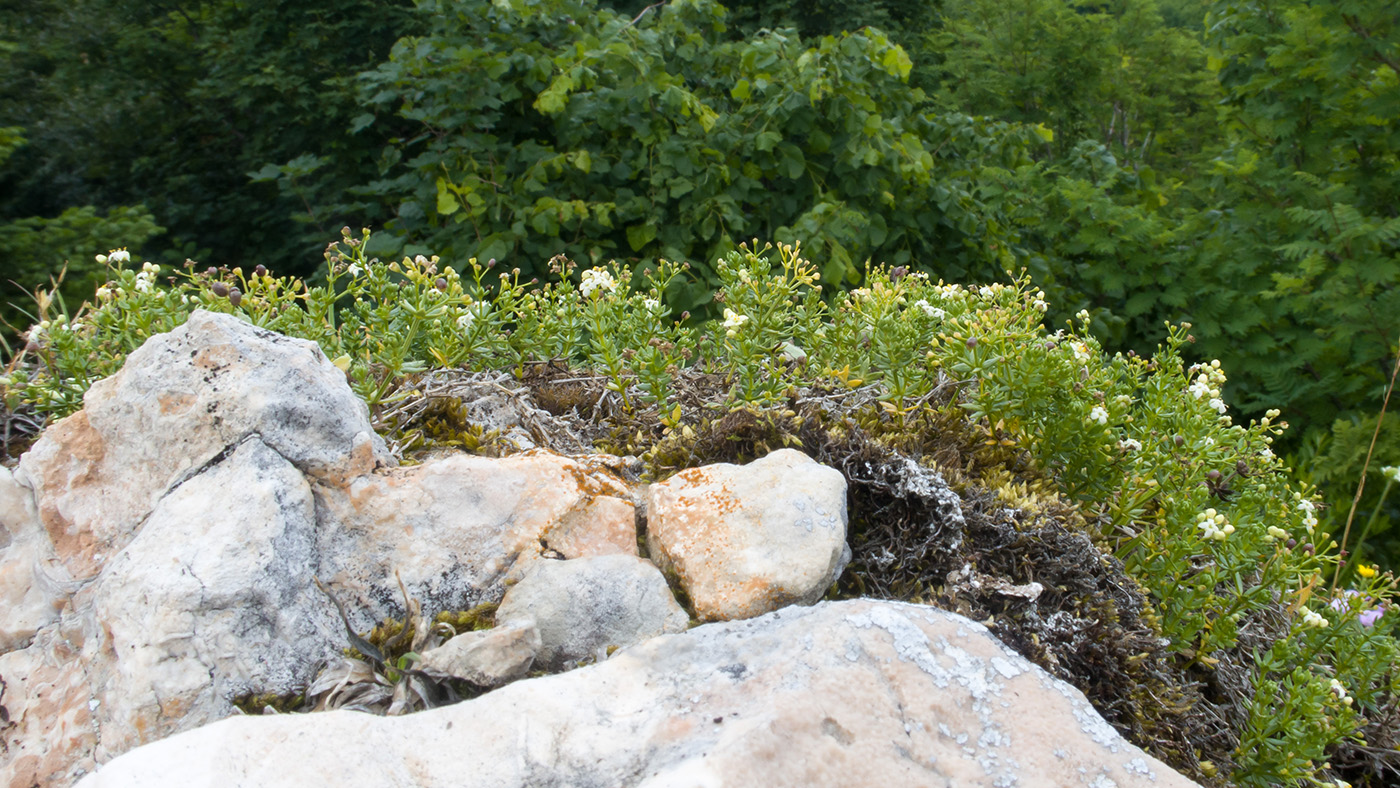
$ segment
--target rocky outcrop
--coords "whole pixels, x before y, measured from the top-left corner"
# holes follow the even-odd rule
[[[229,316],[196,312],[184,327],[149,340],[116,376],[92,387],[83,410],[52,426],[13,470],[0,475],[0,785],[290,785],[372,781],[384,785],[741,785],[1010,784],[1189,785],[1124,742],[1072,690],[1030,667],[971,622],[931,608],[860,601],[811,605],[830,587],[848,558],[842,474],[785,450],[746,465],[696,468],[641,492],[619,476],[617,457],[563,457],[539,449],[498,459],[456,454],[400,467],[371,428],[367,410],[316,346],[263,331]],[[237,714],[235,698],[307,695],[307,707],[368,709],[391,715],[485,692],[471,701],[392,719],[352,711],[249,717]],[[359,636],[378,621],[406,615],[415,622],[409,655],[389,658]],[[692,610],[679,607],[660,569],[638,554],[637,502],[645,494],[648,551],[690,595]],[[455,610],[454,626],[475,627],[497,601],[495,628],[461,633],[431,621],[434,613]],[[685,628],[692,617],[725,623]],[[345,658],[350,643],[367,657]]]
[[[812,786],[1095,786],[1183,788],[1194,784],[1119,738],[1074,689],[1041,671],[1003,646],[981,626],[949,613],[913,605],[852,601],[786,609],[754,619],[710,625],[645,641],[592,668],[513,684],[470,702],[396,719],[347,712],[230,719],[141,748],[115,760],[80,784],[84,788],[125,788],[151,784],[264,787],[363,783],[399,786]]]
[[[752,617],[791,604],[811,604],[821,597],[839,575],[850,554],[846,541],[846,483],[841,474],[793,450],[783,449],[743,466],[719,464],[688,470],[650,488],[647,518],[648,547],[652,558],[663,570],[675,571],[699,618],[712,621]]]
[[[315,345],[263,331],[229,316],[196,312],[184,327],[153,338],[131,355],[119,374],[91,388],[84,409],[51,427],[13,471],[0,476],[0,698],[7,722],[0,726],[0,784],[62,785],[129,748],[230,715],[240,694],[293,694],[313,682],[318,663],[336,661],[347,639],[333,604],[314,587],[320,578],[345,602],[353,625],[361,631],[402,610],[398,579],[430,611],[463,609],[502,598],[507,580],[518,578],[555,543],[573,556],[636,553],[635,513],[629,488],[602,464],[539,453],[496,460],[460,455],[399,469],[369,425],[367,409]],[[512,670],[498,661],[479,667],[486,673]]]

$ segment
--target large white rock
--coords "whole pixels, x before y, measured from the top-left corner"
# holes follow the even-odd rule
[[[393,461],[370,426],[367,407],[348,387],[343,373],[328,360],[315,343],[274,334],[231,316],[200,311],[171,332],[154,336],[132,353],[118,374],[93,384],[84,398],[84,409],[51,426],[20,462],[15,479],[35,492],[39,515],[60,560],[75,579],[95,576],[104,558],[124,546],[164,493],[217,459],[248,436],[255,435],[303,472],[325,480],[344,480]]]
[[[624,647],[660,634],[685,631],[689,618],[675,600],[661,572],[647,560],[627,555],[605,555],[562,561],[539,561],[519,583],[508,589],[496,613],[496,621],[532,620],[540,630],[541,646],[536,660],[539,666],[553,670],[565,669],[581,661],[606,658],[609,647]]]
[[[1123,740],[1078,693],[1008,650],[979,625],[949,613],[914,605],[853,601],[787,609],[755,619],[702,626],[683,634],[662,636],[619,653],[605,663],[560,675],[523,681],[465,703],[405,717],[382,718],[351,712],[230,719],[131,751],[80,783],[81,788],[131,788],[156,785],[208,788],[372,784],[387,787],[647,786],[786,786],[860,788],[864,786],[1063,786],[1185,788],[1194,784]]]
[[[232,713],[231,698],[246,692],[290,692],[307,685],[317,660],[333,656],[341,639],[340,623],[308,580],[315,563],[315,513],[310,488],[299,471],[255,436],[248,437],[228,455],[162,497],[132,540],[106,562],[98,576],[78,593],[60,622],[28,648],[0,657],[0,678],[7,684],[4,700],[12,725],[4,740],[12,758],[0,771],[13,784],[61,776],[37,773],[40,765],[53,763],[68,744],[69,770],[85,769],[138,745]],[[53,736],[53,721],[69,720],[75,736]],[[54,693],[54,680],[32,672],[38,666],[61,678],[62,693]]]
[[[697,617],[706,621],[739,619],[759,615],[790,604],[810,604],[818,600],[838,576],[850,554],[846,541],[846,483],[839,471],[819,464],[796,450],[783,449],[743,466],[719,464],[686,470],[650,488],[647,513],[647,545],[652,558],[662,569],[675,571]]]

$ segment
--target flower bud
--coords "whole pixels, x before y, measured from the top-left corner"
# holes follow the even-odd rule
[[[211,266],[206,269],[205,274],[212,278],[219,276],[219,271],[217,267]]]
[[[237,307],[240,305],[243,293],[238,288],[234,287],[229,289],[228,294],[228,300],[232,306]]]
[[[257,264],[254,269],[254,274],[259,277],[266,275],[267,271],[266,267],[261,264]]]
[[[434,285],[437,290],[444,293],[448,288],[448,283],[446,279],[439,276],[435,281]]]
[[[229,289],[223,282],[216,282],[212,285],[211,289],[214,294],[219,297],[225,297],[229,295]]]

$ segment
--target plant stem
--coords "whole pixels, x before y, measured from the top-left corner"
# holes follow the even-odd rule
[[[1366,473],[1379,435],[1390,397],[1395,385],[1397,373],[1400,373],[1400,350],[1397,350],[1396,360],[1389,383],[1384,396],[1381,410],[1378,416],[1376,427],[1371,440],[1361,473],[1356,493],[1349,512],[1342,539],[1338,548],[1340,554],[1345,549],[1355,514],[1364,490]],[[1336,588],[1342,572],[1342,563],[1338,562],[1331,585],[1331,592],[1335,595]]]

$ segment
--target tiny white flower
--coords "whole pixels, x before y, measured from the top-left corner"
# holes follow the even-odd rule
[[[927,316],[938,319],[942,319],[947,315],[944,309],[930,305],[927,300],[921,299],[914,304]]]
[[[346,272],[353,277],[357,277],[365,270],[359,266],[358,263],[352,263],[347,267]]]
[[[1105,408],[1101,406],[1094,406],[1089,415],[1089,420],[1096,422],[1101,425],[1106,425],[1108,421],[1109,415]]]
[[[658,299],[646,298],[643,301],[643,305],[645,309],[651,312],[659,311],[660,303]]]
[[[1200,399],[1210,394],[1211,390],[1208,382],[1204,376],[1198,376],[1193,382],[1188,391],[1196,399]]]
[[[1331,623],[1324,617],[1312,610],[1305,610],[1303,613],[1303,622],[1305,626],[1312,628],[1327,628]]]
[[[739,328],[749,320],[747,316],[733,311],[727,307],[724,311],[725,319],[723,325],[726,330],[726,335],[730,337],[736,336]]]
[[[1275,455],[1270,448],[1266,447],[1259,452],[1260,456],[1268,460],[1274,459]]]
[[[1222,415],[1226,412],[1227,408],[1226,404],[1220,398],[1213,398],[1209,400],[1208,405]]]
[[[1385,466],[1381,468],[1381,473],[1391,481],[1391,482],[1400,483],[1400,466]]]
[[[130,255],[128,251],[124,249],[112,250],[107,258],[109,262],[117,264],[128,262],[130,258]]]
[[[1142,444],[1135,439],[1129,438],[1127,439],[1119,440],[1119,447],[1126,451],[1136,451],[1141,450]]]
[[[471,311],[464,311],[456,320],[456,325],[463,330],[468,329],[475,322],[475,317]]]
[[[97,288],[96,295],[99,299],[105,300],[111,297],[113,293],[111,288],[105,285]]]
[[[607,292],[614,292],[617,286],[616,281],[611,273],[599,266],[582,272],[582,280],[579,288],[581,295],[586,298],[591,297],[595,290],[601,289]]]
[[[1084,361],[1090,358],[1090,354],[1087,345],[1082,342],[1071,342],[1070,347],[1076,360],[1080,361]]]

